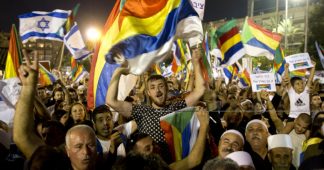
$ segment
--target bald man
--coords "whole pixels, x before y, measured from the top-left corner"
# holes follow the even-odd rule
[[[66,149],[67,155],[71,161],[71,165],[74,170],[86,170],[95,169],[95,164],[97,156],[96,147],[96,137],[95,133],[89,126],[85,125],[77,125],[68,130],[67,134],[66,135]]]

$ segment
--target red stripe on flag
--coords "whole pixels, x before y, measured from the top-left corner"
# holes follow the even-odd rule
[[[220,46],[221,45],[222,45],[228,40],[234,36],[239,33],[239,31],[237,27],[233,27],[231,30],[222,35],[219,39]]]

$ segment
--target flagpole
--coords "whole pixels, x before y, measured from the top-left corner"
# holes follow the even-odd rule
[[[58,70],[60,70],[62,63],[64,52],[64,42],[62,42],[61,52],[60,55],[60,59],[59,63]]]

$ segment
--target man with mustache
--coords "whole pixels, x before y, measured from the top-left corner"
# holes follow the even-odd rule
[[[268,129],[266,124],[262,121],[257,119],[252,119],[254,120],[249,121],[246,127],[245,133],[246,139],[249,145],[247,145],[247,150],[251,156],[256,169],[271,170],[272,167],[267,155],[268,152],[267,147],[267,138],[269,135]]]
[[[159,118],[174,111],[184,108],[188,106],[195,106],[203,95],[205,90],[205,82],[202,76],[201,67],[199,61],[202,55],[200,47],[192,50],[192,58],[191,60],[193,65],[195,86],[194,90],[189,93],[184,99],[185,100],[167,102],[167,98],[168,90],[167,82],[163,76],[159,75],[151,75],[148,79],[146,83],[146,92],[150,99],[151,103],[150,105],[136,105],[125,101],[121,101],[117,99],[118,85],[120,78],[122,74],[128,74],[129,69],[123,66],[116,69],[112,77],[107,93],[106,98],[106,102],[109,106],[122,115],[127,118],[133,118],[137,122],[139,133],[145,133],[151,136],[156,143],[161,147],[161,152],[168,152],[167,145],[164,138],[164,135],[160,126]],[[170,162],[166,159],[170,159],[168,153],[162,153],[161,155],[169,164]],[[126,65],[128,63],[123,63]]]
[[[241,151],[243,150],[244,142],[244,138],[242,134],[239,131],[231,129],[224,132],[221,136],[219,142],[218,150],[219,154],[219,158],[223,159],[229,154],[236,151]]]
[[[272,169],[275,170],[293,170],[297,169],[292,165],[292,155],[293,147],[291,139],[289,135],[285,134],[275,134],[277,135],[272,135],[268,137],[268,155],[269,159],[272,164]]]

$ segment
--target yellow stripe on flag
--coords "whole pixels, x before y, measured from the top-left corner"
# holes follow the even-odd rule
[[[226,41],[221,47],[221,51],[225,53],[224,54],[232,47],[236,44],[240,42],[241,40],[240,34],[237,34],[235,35]]]

